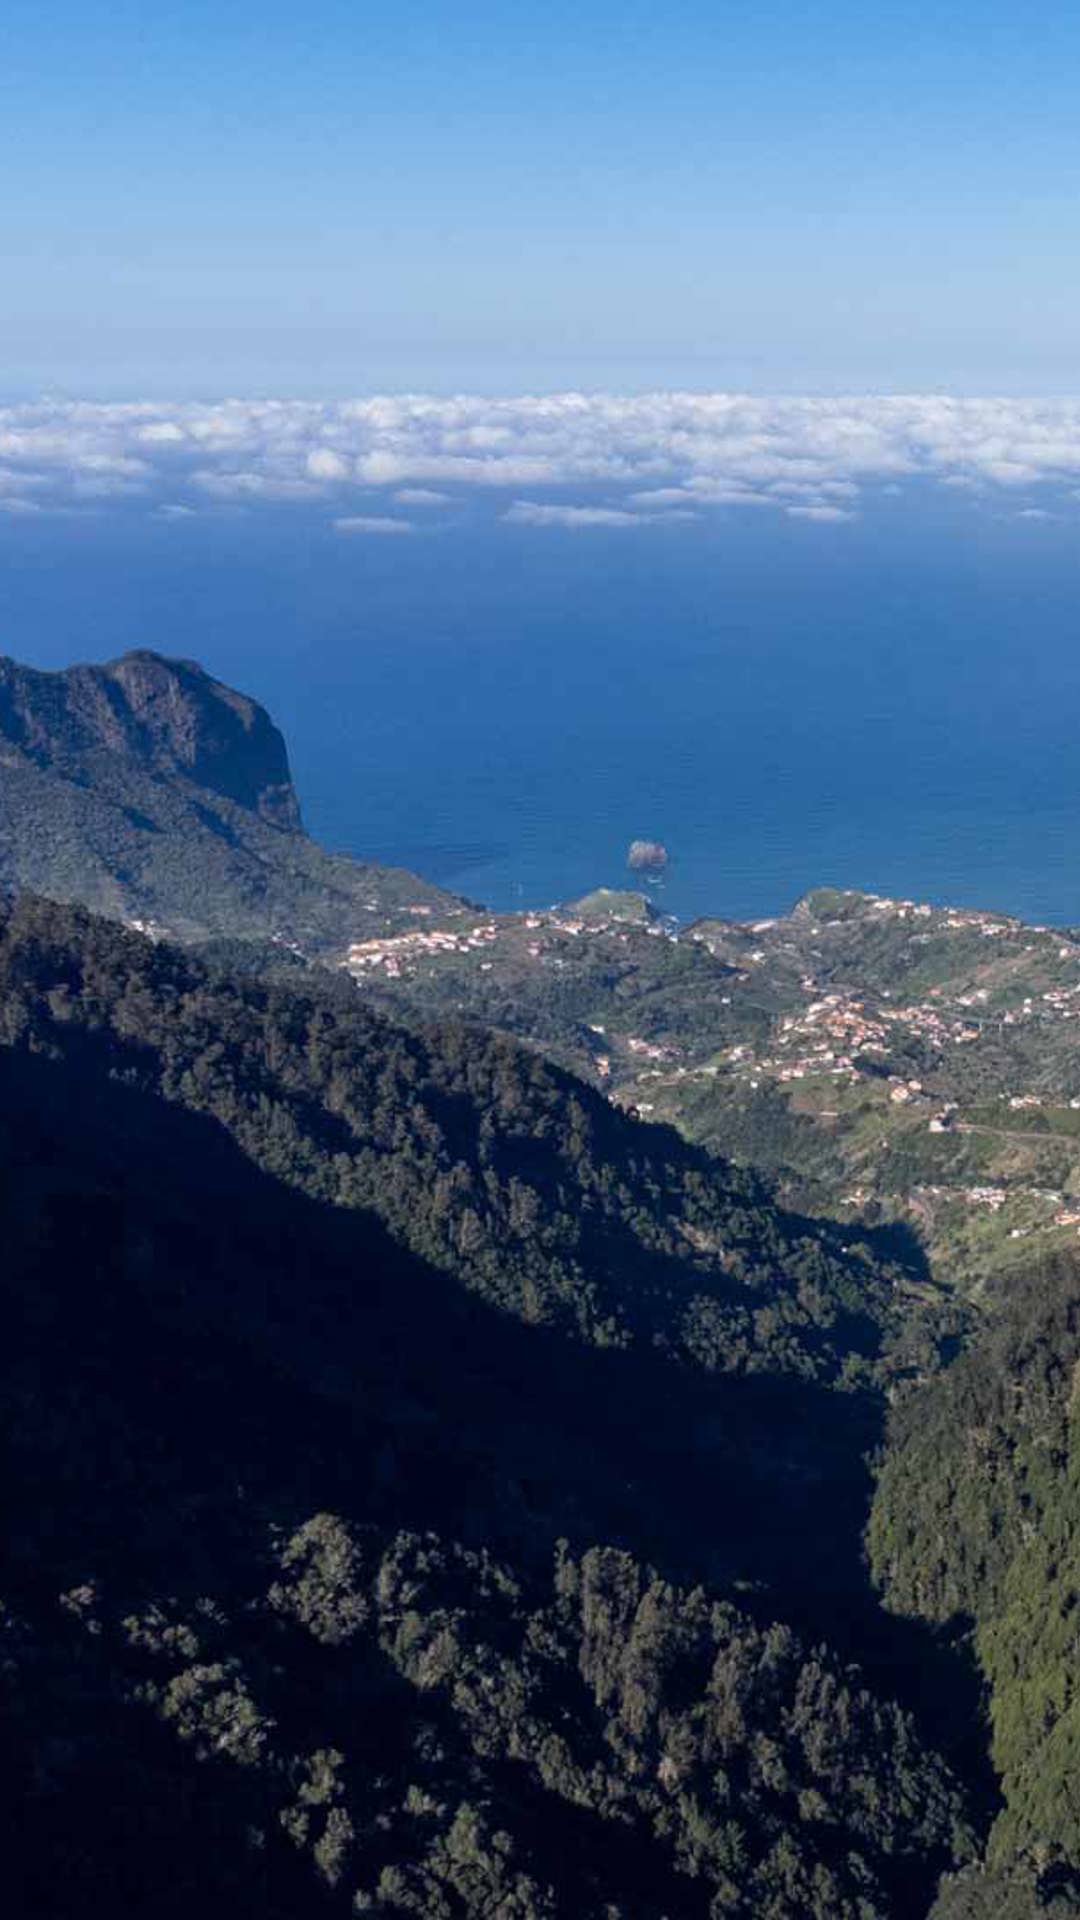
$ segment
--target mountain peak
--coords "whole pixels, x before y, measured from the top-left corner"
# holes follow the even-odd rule
[[[457,911],[462,903],[415,876],[326,852],[304,833],[283,736],[260,703],[215,679],[194,661],[139,648],[102,663],[82,663],[49,673],[0,656],[0,892],[33,891],[186,940],[229,938],[282,942],[309,952],[344,954],[354,941],[401,927],[415,928],[414,912]]]
[[[58,672],[43,672],[0,658],[0,749],[13,750],[37,764],[77,773],[90,770],[103,754],[132,762],[145,771],[183,778],[259,815],[268,824],[291,833],[302,829],[283,736],[259,703],[217,681],[192,660],[168,658],[149,649],[135,649],[103,665],[80,664]]]

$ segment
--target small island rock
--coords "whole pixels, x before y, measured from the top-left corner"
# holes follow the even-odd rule
[[[630,844],[627,856],[627,866],[634,871],[663,871],[668,864],[669,856],[666,848],[661,842],[645,839],[635,839]]]

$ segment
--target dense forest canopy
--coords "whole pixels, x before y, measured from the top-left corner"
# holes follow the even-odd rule
[[[643,1341],[690,1366],[737,1371],[783,1370],[808,1378],[859,1382],[873,1375],[904,1272],[884,1265],[865,1239],[777,1211],[758,1179],[693,1148],[670,1129],[642,1126],[588,1088],[506,1037],[455,1024],[417,1028],[367,1010],[351,988],[233,976],[88,916],[23,897],[0,917],[0,1016],[8,1037],[56,1059],[98,1054],[113,1075],[218,1121],[257,1164],[320,1201],[375,1211],[411,1248],[528,1323],[559,1326],[596,1345],[625,1348]]]
[[[26,1911],[367,1911],[459,1914],[885,1916],[922,1910],[941,1871],[972,1856],[978,1810],[885,1682],[852,1671],[848,1646],[863,1631],[870,1665],[904,1683],[901,1656],[843,1617],[843,1583],[856,1581],[861,1451],[872,1437],[878,1300],[890,1290],[868,1261],[771,1212],[763,1189],[624,1115],[510,1042],[389,1025],[350,1003],[222,973],[74,911],[24,899],[5,913],[0,959],[5,1341],[2,1381],[13,1474],[3,1559],[6,1721],[17,1790],[6,1803],[8,1869]],[[684,1299],[715,1298],[717,1335],[703,1352],[681,1335]],[[506,1226],[517,1178],[536,1198],[522,1247]],[[771,1261],[788,1313],[755,1329]],[[849,1330],[859,1386],[836,1363]],[[725,1272],[709,1231],[741,1255]],[[445,1170],[451,1202],[423,1206]],[[622,1321],[608,1324],[623,1261]],[[489,1237],[460,1231],[471,1207]]]
[[[1080,1893],[1080,1802],[1076,1787],[1080,1736],[1080,1694],[1075,1683],[1080,1587],[1080,1477],[1076,1437],[1077,1370],[1080,1365],[1080,1266],[1062,1257],[1039,1264],[991,1302],[985,1326],[970,1347],[943,1376],[897,1407],[891,1425],[869,1533],[874,1568],[892,1607],[936,1621],[969,1621],[988,1690],[992,1752],[1005,1800],[990,1840],[990,1860],[1004,1865],[1018,1855],[1049,1876],[1051,1884]]]

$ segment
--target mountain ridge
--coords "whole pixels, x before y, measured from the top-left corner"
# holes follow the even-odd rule
[[[410,874],[325,851],[305,833],[282,734],[260,703],[215,679],[193,660],[171,660],[144,647],[100,665],[82,664],[48,673],[0,658],[0,888],[36,891],[187,942],[216,938],[271,939],[313,954],[336,951],[353,939],[413,924],[410,914],[458,911],[458,898]]]
[[[8,657],[0,657],[0,738],[6,749],[76,777],[94,776],[100,754],[138,758],[156,773],[180,775],[258,814],[266,823],[288,832],[302,831],[300,807],[294,790],[284,737],[261,705],[211,676],[196,660],[170,658],[140,647],[101,664],[82,663],[54,672],[28,668]]]

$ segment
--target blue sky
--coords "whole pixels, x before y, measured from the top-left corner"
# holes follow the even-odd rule
[[[506,393],[551,388],[723,387],[776,392],[937,389],[1040,394],[1080,390],[1076,95],[1080,16],[983,0],[950,5],[698,4],[550,0],[542,7],[405,0],[382,6],[321,0],[302,8],[267,0],[153,9],[124,0],[7,0],[0,26],[1,393],[9,398],[44,390],[96,395],[331,394],[402,388]]]

